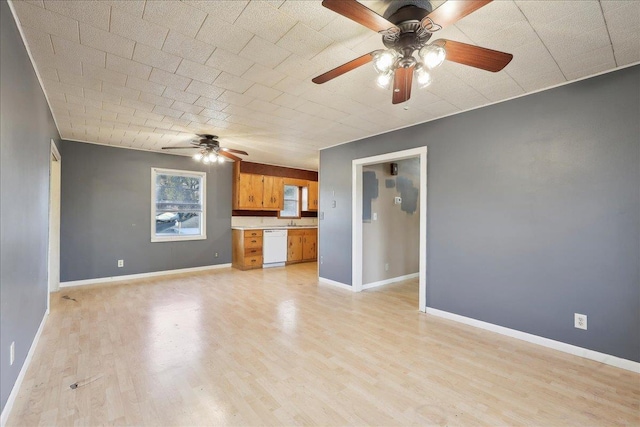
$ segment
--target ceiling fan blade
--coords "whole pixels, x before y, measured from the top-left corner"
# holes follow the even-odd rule
[[[395,25],[373,11],[362,4],[355,0],[323,0],[322,5],[327,8],[364,26],[378,32],[400,32],[399,28]]]
[[[200,148],[197,146],[190,146],[192,147],[184,146],[178,146],[176,147],[161,147],[161,149],[189,149]]]
[[[412,80],[413,75],[414,71],[414,67],[404,68],[400,67],[396,69],[394,76],[394,81],[392,103],[394,104],[398,104],[409,100],[411,94]]]
[[[372,61],[373,57],[373,52],[361,56],[355,59],[337,67],[316,77],[311,80],[317,84],[321,84],[333,79],[354,69],[359,67]]]
[[[454,41],[443,39],[439,39],[432,43],[444,47],[446,54],[445,59],[451,61],[492,72],[497,72],[503,69],[513,58],[512,54],[502,52]]]
[[[423,22],[428,19],[437,25],[443,28],[453,24],[464,17],[491,2],[493,0],[448,0],[430,13],[423,20]]]
[[[232,149],[223,147],[219,150],[232,153],[235,153],[243,155],[248,155],[248,153],[244,151],[240,150]]]
[[[242,159],[241,158],[229,153],[225,151],[220,150],[217,154],[221,156],[225,157],[238,162],[242,161]]]

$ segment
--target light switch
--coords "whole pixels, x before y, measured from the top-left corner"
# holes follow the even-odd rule
[[[377,219],[377,213],[374,212],[372,218],[375,222]]]

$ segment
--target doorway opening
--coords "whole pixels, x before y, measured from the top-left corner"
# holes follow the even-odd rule
[[[53,140],[51,140],[50,169],[49,219],[48,272],[48,293],[59,291],[60,279],[60,218],[61,184],[61,156]]]
[[[403,243],[384,239],[377,242],[377,250],[372,244],[371,236],[367,236],[367,249],[364,249],[365,240],[364,227],[378,220],[378,212],[373,212],[369,201],[372,197],[370,192],[381,187],[391,187],[399,194],[392,199],[384,202],[398,205],[395,210],[403,210],[407,213],[418,214],[419,218],[412,224],[404,224],[405,228],[414,227],[413,232],[418,234],[418,244],[408,249],[418,252],[406,255],[409,258],[417,258],[418,269],[419,295],[418,310],[426,312],[426,264],[427,172],[427,146],[382,155],[352,160],[352,185],[353,191],[352,244],[353,250],[352,263],[352,277],[353,291],[358,292],[377,285],[413,278],[416,274],[406,274],[390,279],[371,282],[377,273],[369,271],[364,272],[364,256],[366,251],[368,257],[373,252],[385,252],[389,256],[397,256],[395,264],[410,262],[404,259],[401,253],[390,255],[394,250],[384,245],[394,245]],[[370,180],[378,180],[374,175],[376,165],[383,164],[388,168],[390,163],[398,163],[409,159],[417,159],[417,164],[413,175],[417,177],[417,188],[404,177],[392,175],[394,179],[380,175],[384,182],[371,183]],[[393,263],[378,259],[379,277],[388,276]],[[402,195],[407,197],[403,204]],[[402,162],[408,165],[416,162]],[[393,215],[392,210],[388,215]]]

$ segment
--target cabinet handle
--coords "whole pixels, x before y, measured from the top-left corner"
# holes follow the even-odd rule
[[[254,243],[258,242],[255,240],[250,241],[253,243]]]

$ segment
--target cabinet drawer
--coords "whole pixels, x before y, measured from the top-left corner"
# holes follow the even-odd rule
[[[263,235],[263,230],[246,230],[245,229],[244,234],[245,239],[251,237],[262,237]]]
[[[245,257],[249,257],[262,256],[262,248],[245,248],[245,252],[244,253]]]
[[[244,260],[244,266],[247,267],[262,267],[263,260],[263,256],[255,256],[251,257],[245,257]]]
[[[244,245],[245,249],[252,248],[262,248],[262,237],[245,237],[244,241]]]

